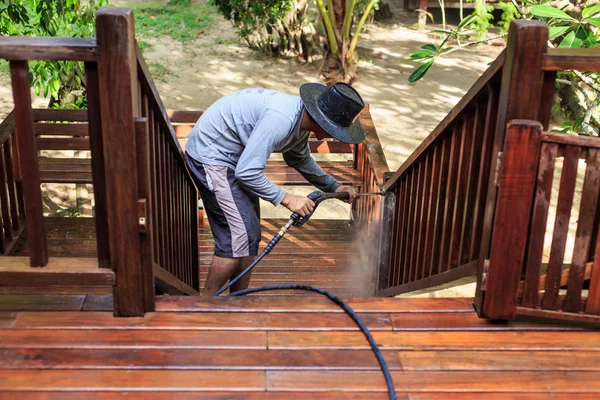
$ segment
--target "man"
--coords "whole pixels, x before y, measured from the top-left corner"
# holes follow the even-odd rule
[[[345,83],[338,83],[330,88],[310,82],[300,87],[300,97],[263,89],[247,89],[232,93],[218,100],[205,111],[188,136],[186,148],[186,161],[199,189],[215,241],[215,250],[203,294],[209,296],[245,269],[257,255],[261,236],[259,197],[276,206],[280,204],[303,217],[313,211],[315,204],[308,197],[291,195],[267,179],[263,171],[272,152],[281,150],[286,163],[297,170],[313,185],[325,192],[348,192],[352,201],[355,195],[352,188],[339,186],[333,177],[322,170],[310,155],[308,140],[311,131],[320,139],[331,137],[347,143],[361,143],[366,137],[357,119],[365,104],[357,91]],[[230,288],[232,292],[247,288],[251,277],[247,275]]]

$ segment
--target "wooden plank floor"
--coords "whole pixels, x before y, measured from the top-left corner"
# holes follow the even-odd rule
[[[386,399],[385,384],[377,363],[365,339],[348,317],[326,299],[319,297],[253,297],[232,299],[164,296],[157,299],[157,311],[142,318],[113,318],[110,310],[111,296],[0,296],[0,399],[104,399],[129,398],[158,399]],[[522,320],[506,324],[492,323],[476,318],[469,299],[433,299],[347,298],[348,302],[361,316],[382,348],[391,371],[399,399],[535,399],[559,398],[598,399],[600,394],[600,330]]]
[[[358,256],[354,240],[361,240],[355,236],[355,229],[345,221],[314,219],[302,228],[292,228],[272,252],[254,269],[251,282],[252,287],[283,283],[295,283],[311,285],[326,289],[338,295],[355,296],[367,295],[371,293],[372,271]],[[45,218],[50,257],[96,257],[95,221],[90,218]],[[214,241],[207,221],[199,231],[200,259],[200,279],[202,288],[206,279],[213,252]],[[287,221],[274,219],[262,220],[262,240],[259,250],[260,252]],[[260,294],[270,296],[279,295],[315,296],[309,292],[300,292],[286,291]],[[13,255],[26,256],[30,255],[24,238],[17,246]]]

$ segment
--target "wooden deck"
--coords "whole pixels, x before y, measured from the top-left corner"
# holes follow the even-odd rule
[[[346,221],[336,220],[320,220],[314,219],[302,228],[292,228],[273,251],[254,269],[250,287],[282,283],[294,283],[312,285],[326,289],[338,295],[359,296],[372,294],[371,271],[366,270],[357,250],[356,240],[365,240],[355,236],[355,228]],[[89,258],[90,262],[95,263],[96,250],[95,223],[92,218],[45,218],[50,257],[70,257]],[[204,225],[200,227],[200,279],[202,288],[206,279],[213,252],[213,239],[207,221]],[[272,219],[262,220],[262,228],[263,238],[258,251],[262,250],[287,221]],[[28,256],[27,240],[23,239],[17,245],[13,255],[20,256]],[[314,293],[285,291],[260,294],[268,296],[283,295],[314,296]],[[23,270],[28,273],[34,272],[28,266],[27,262],[23,260]],[[111,288],[106,288],[105,292],[109,293]],[[92,293],[104,292],[96,290]]]
[[[325,298],[261,297],[239,299],[179,297],[167,296],[157,298],[157,313],[150,313],[144,318],[112,318],[112,296],[0,296],[0,399],[111,399],[115,398],[232,399],[386,399],[384,379],[365,339],[346,315]],[[349,304],[359,312],[383,350],[401,399],[477,399],[598,398],[600,390],[600,332],[577,327],[543,324],[521,320],[505,324],[495,324],[477,318],[469,299],[427,299],[347,298]]]

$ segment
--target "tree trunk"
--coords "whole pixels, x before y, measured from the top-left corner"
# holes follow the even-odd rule
[[[352,65],[348,65],[348,52],[350,45],[352,35],[345,40],[343,31],[346,14],[346,0],[333,0],[333,19],[332,24],[338,48],[338,52],[334,55],[328,45],[326,51],[321,69],[321,74],[325,79],[326,86],[330,86],[337,82],[345,82],[350,84],[355,80],[357,64],[355,61]],[[357,55],[355,50],[354,60],[358,59]]]

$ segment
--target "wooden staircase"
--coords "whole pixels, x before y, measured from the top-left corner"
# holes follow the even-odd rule
[[[386,387],[377,363],[365,339],[347,315],[324,297],[279,297],[213,298],[158,296],[155,311],[142,318],[113,318],[111,296],[83,296],[0,296],[0,370],[0,399],[100,399],[134,398],[219,399],[387,399]],[[600,332],[584,328],[521,320],[505,323],[495,323],[477,318],[469,299],[347,298],[349,305],[358,311],[384,352],[400,399],[507,399],[562,398],[593,399],[600,393]]]

